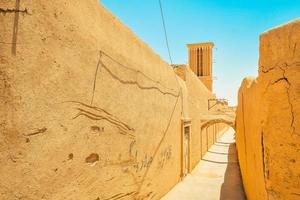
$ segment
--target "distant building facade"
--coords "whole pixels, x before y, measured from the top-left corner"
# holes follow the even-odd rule
[[[212,67],[212,48],[214,47],[214,43],[212,42],[207,42],[205,43],[199,43],[187,44],[188,49],[189,61],[189,65],[191,69],[209,90],[212,91],[213,89]]]

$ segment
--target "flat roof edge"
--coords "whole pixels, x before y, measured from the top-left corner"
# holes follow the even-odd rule
[[[198,47],[209,46],[213,47],[214,45],[214,43],[212,42],[206,42],[202,43],[192,43],[185,45],[190,48],[191,47]]]

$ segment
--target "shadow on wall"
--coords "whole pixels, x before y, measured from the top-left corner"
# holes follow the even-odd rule
[[[225,172],[224,181],[221,188],[220,196],[220,200],[246,200],[246,199],[242,182],[241,174],[237,156],[236,145],[235,143],[229,143],[223,144],[222,142],[222,145],[229,145],[228,154],[228,162],[227,167]]]

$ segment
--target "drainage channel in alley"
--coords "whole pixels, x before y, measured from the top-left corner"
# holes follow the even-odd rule
[[[192,172],[185,177],[183,181],[179,183],[168,193],[161,200],[245,200],[246,198],[244,193],[241,175],[237,155],[234,136],[234,129],[230,128],[224,134],[208,151]]]

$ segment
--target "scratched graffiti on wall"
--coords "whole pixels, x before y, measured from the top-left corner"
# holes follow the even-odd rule
[[[135,170],[135,172],[139,172],[150,167],[153,161],[153,157],[148,155],[149,154],[145,153],[140,157],[143,159],[138,160],[140,156],[138,155],[140,155],[137,149],[136,148],[136,142],[134,141],[132,142],[131,143],[129,149],[129,154],[130,156],[135,162],[133,166],[133,167]]]
[[[139,172],[145,169],[149,168],[153,161],[153,157],[151,156],[146,155],[148,154],[144,154],[143,158],[140,161],[136,162],[133,166],[135,168],[136,172]]]
[[[164,166],[170,159],[172,155],[172,146],[170,145],[162,151],[159,156],[158,165],[159,168],[163,168]]]

